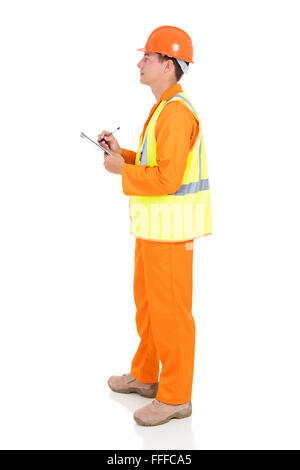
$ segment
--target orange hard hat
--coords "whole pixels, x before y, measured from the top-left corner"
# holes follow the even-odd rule
[[[179,28],[174,26],[161,26],[152,31],[149,37],[144,48],[137,49],[138,51],[151,52],[155,52],[188,62],[193,64],[193,47],[191,39],[186,32]]]

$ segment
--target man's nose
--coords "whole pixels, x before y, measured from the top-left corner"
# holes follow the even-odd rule
[[[143,64],[143,60],[139,61],[140,62],[136,65],[140,68],[141,68]]]

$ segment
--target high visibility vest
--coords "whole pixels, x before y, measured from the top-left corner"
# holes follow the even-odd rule
[[[129,208],[131,223],[130,233],[137,237],[150,240],[176,242],[197,238],[205,235],[212,234],[212,219],[208,175],[206,156],[202,127],[196,112],[190,101],[184,92],[179,92],[168,100],[163,100],[154,112],[148,124],[143,139],[141,135],[135,161],[135,165],[157,166],[156,155],[156,149],[155,126],[162,109],[170,102],[179,100],[193,113],[199,123],[199,132],[195,142],[187,157],[186,167],[181,184],[175,193],[153,196],[130,196]]]

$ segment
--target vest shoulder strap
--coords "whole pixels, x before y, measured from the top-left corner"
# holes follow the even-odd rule
[[[200,122],[198,115],[194,107],[188,97],[182,92],[178,93],[177,93],[172,97],[168,100],[165,101],[164,105],[161,109],[162,112],[163,107],[169,103],[169,102],[176,101],[181,101],[194,115],[199,122]]]

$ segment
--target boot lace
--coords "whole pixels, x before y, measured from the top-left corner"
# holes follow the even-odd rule
[[[155,398],[152,402],[156,408],[158,408],[162,406],[163,405],[165,404],[161,402],[156,399]]]

